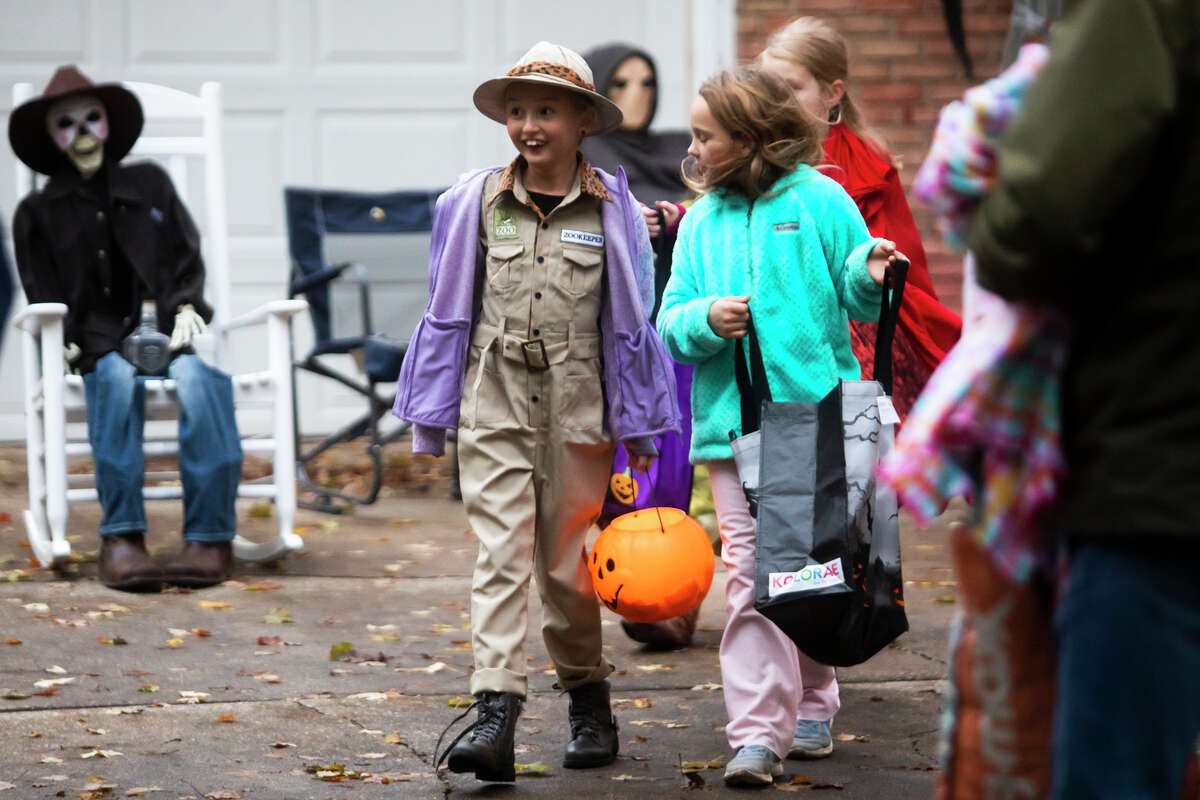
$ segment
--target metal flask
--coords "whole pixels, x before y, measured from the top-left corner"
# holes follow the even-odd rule
[[[169,337],[158,330],[156,304],[150,300],[142,303],[140,324],[122,342],[122,353],[125,359],[136,367],[138,374],[149,376],[161,376],[166,374],[169,361]]]

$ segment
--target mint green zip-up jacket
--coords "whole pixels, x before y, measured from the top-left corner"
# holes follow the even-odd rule
[[[695,203],[682,220],[674,252],[673,266],[656,325],[670,355],[679,362],[696,365],[691,393],[693,420],[691,461],[731,458],[730,431],[741,434],[740,399],[734,375],[734,341],[717,337],[707,322],[710,305],[720,297],[748,295],[752,318],[760,341],[773,399],[780,401],[817,401],[826,395],[840,379],[857,380],[862,374],[851,348],[848,320],[877,321],[882,291],[869,275],[865,262],[875,243],[853,201],[837,183],[805,164],[777,180],[770,192],[752,202],[737,193],[720,191],[707,194]]]

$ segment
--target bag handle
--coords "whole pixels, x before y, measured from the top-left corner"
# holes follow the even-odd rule
[[[664,212],[656,207],[655,211],[660,229],[659,235],[654,239],[654,247],[656,256],[654,260],[655,270],[655,291],[653,308],[650,319],[652,323],[656,322],[661,305],[666,285],[670,277],[673,253],[667,235],[667,226]]]
[[[748,366],[746,353],[740,341],[734,341],[735,375],[741,402],[742,436],[760,429],[762,403],[772,401],[772,396],[752,316],[747,323],[747,342],[750,354]],[[899,258],[886,268],[881,293],[880,313],[875,342],[874,377],[891,396],[893,385],[892,362],[892,348],[910,262]]]
[[[748,367],[746,354],[741,341],[734,341],[735,361],[735,374],[741,399],[742,435],[758,430],[761,423],[761,404],[772,401],[772,397],[759,343],[752,316],[747,320],[747,333],[745,337],[750,353]]]
[[[873,374],[876,381],[880,383],[886,394],[890,396],[893,390],[893,343],[900,312],[907,275],[910,265],[907,260],[898,258],[895,262],[886,267],[881,294],[880,312],[875,341]]]

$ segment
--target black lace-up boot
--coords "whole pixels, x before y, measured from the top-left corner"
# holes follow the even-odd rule
[[[566,748],[564,762],[565,768],[585,768],[609,765],[616,759],[619,747],[617,722],[611,711],[609,681],[589,684],[570,690],[569,720],[572,737]]]
[[[515,782],[515,763],[514,740],[516,724],[522,710],[522,701],[517,695],[505,692],[482,692],[476,702],[478,715],[476,721],[465,730],[449,752],[448,768],[455,773],[473,772],[479,781]]]

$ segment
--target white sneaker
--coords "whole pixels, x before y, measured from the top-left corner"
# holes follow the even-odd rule
[[[724,775],[724,782],[730,786],[760,787],[772,785],[774,777],[783,774],[783,766],[780,758],[767,747],[759,745],[753,745],[740,748],[734,758],[727,764]]]

